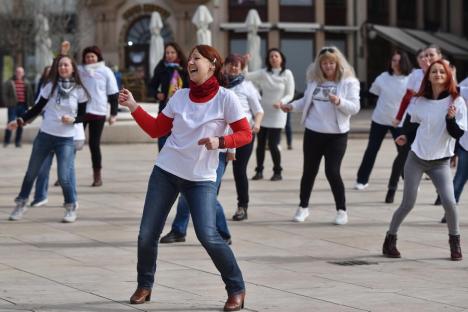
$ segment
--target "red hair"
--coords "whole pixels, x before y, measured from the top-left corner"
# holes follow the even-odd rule
[[[207,59],[215,66],[214,73],[213,75],[217,78],[218,82],[221,86],[225,84],[224,77],[221,71],[223,64],[223,60],[220,55],[218,51],[214,48],[208,45],[196,45],[190,52],[189,57],[191,56],[194,50],[197,50],[201,55]]]
[[[448,92],[453,99],[457,98],[460,95],[457,89],[457,85],[453,77],[452,69],[447,64],[445,60],[437,60],[432,63],[426,71],[421,86],[419,90],[415,96],[421,97],[425,97],[431,99],[432,99],[433,95],[432,85],[429,79],[430,73],[434,65],[438,64],[442,65],[445,71],[446,75],[446,81],[444,85],[444,90]]]

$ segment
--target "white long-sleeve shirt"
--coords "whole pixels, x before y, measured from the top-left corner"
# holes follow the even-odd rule
[[[284,104],[288,103],[293,99],[295,87],[294,78],[292,72],[287,69],[280,73],[280,69],[272,69],[272,72],[269,72],[265,69],[261,69],[254,72],[246,73],[246,78],[252,81],[260,90],[262,94],[262,98],[261,102],[264,112],[264,116],[261,123],[261,127],[274,128],[285,128],[287,115],[280,109],[273,108],[273,104],[280,102]]]

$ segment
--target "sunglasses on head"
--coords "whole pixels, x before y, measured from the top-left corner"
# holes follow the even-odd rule
[[[335,53],[335,49],[333,48],[322,48],[319,53],[319,55],[322,55],[327,52],[330,53]]]

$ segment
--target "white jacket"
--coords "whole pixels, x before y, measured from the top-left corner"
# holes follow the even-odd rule
[[[335,106],[338,126],[342,133],[348,132],[350,128],[350,116],[356,114],[360,111],[360,98],[359,94],[360,88],[359,82],[356,78],[352,77],[341,80],[337,85],[337,95],[340,99],[340,105]],[[293,111],[302,111],[301,123],[304,124],[308,113],[312,104],[313,93],[317,85],[316,81],[309,81],[303,97],[290,103],[292,107]]]

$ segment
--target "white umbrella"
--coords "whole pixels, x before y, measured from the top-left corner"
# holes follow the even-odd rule
[[[247,51],[251,57],[248,65],[249,71],[253,71],[261,68],[261,63],[260,46],[261,38],[257,35],[258,29],[261,23],[261,20],[258,13],[256,9],[251,9],[248,13],[245,22],[248,31],[247,38]]]
[[[46,66],[52,65],[53,59],[53,54],[51,49],[52,45],[51,40],[49,36],[49,24],[47,19],[43,14],[38,14],[36,18],[36,27],[37,31],[35,37],[35,59],[36,73],[40,76]]]
[[[213,21],[213,17],[208,9],[205,5],[199,5],[192,19],[192,23],[197,26],[197,44],[201,44],[210,45],[212,44],[211,36],[211,32],[208,28]]]
[[[153,12],[151,16],[150,25],[151,38],[150,43],[150,52],[149,57],[150,73],[152,74],[157,64],[162,58],[164,54],[164,41],[161,35],[161,31],[164,26],[159,12]]]

